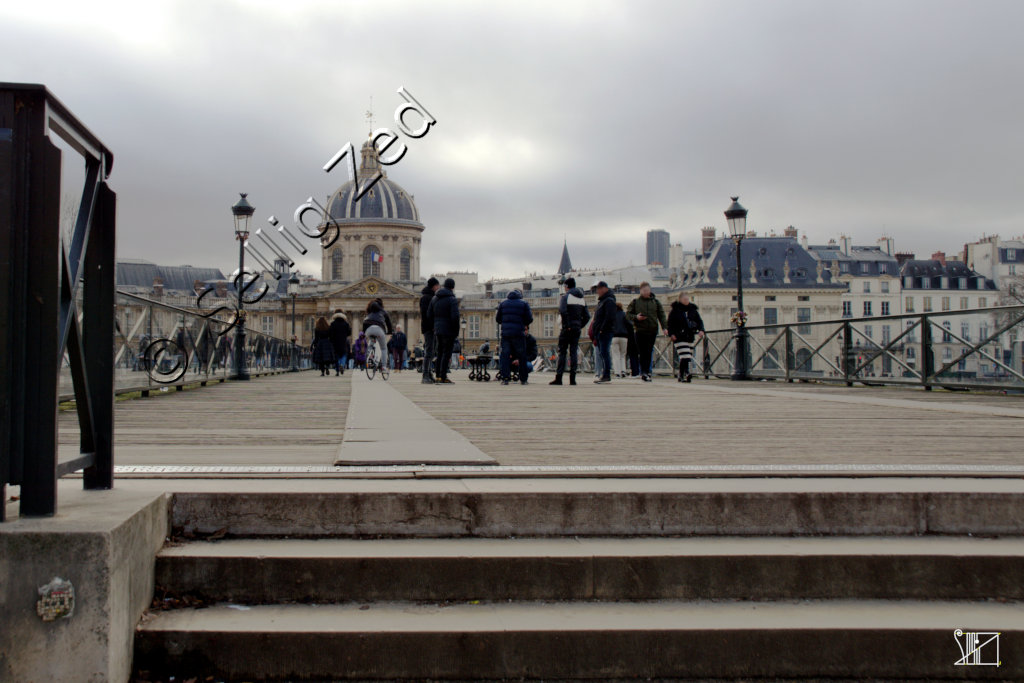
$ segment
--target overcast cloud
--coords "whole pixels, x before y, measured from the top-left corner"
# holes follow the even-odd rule
[[[660,227],[692,249],[704,224],[724,228],[723,211],[734,193],[750,211],[749,226],[761,232],[793,224],[818,244],[844,233],[871,245],[883,233],[895,237],[898,249],[924,253],[956,250],[984,233],[1024,234],[1024,91],[1024,3],[1016,1],[740,2],[238,2],[198,0],[175,2],[36,2],[0,9],[0,80],[44,83],[112,149],[119,210],[118,256],[233,269],[237,257],[229,208],[241,190],[248,192],[259,219],[288,216],[309,194],[323,198],[348,178],[342,165],[327,175],[320,168],[343,143],[363,141],[371,95],[378,126],[390,126],[404,85],[439,121],[421,140],[404,139],[409,151],[388,175],[414,195],[426,228],[422,254],[426,272],[472,268],[485,277],[555,269],[564,234],[576,265],[623,265],[643,262],[645,231]],[[303,271],[319,274],[319,257],[298,261]]]

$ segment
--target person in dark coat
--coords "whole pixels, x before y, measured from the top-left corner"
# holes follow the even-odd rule
[[[395,368],[397,372],[401,373],[404,362],[406,352],[408,348],[408,342],[406,334],[402,331],[401,326],[396,326],[395,331],[390,342],[391,346],[391,351]]]
[[[550,385],[562,385],[562,380],[566,367],[567,354],[569,358],[570,385],[576,385],[576,377],[578,366],[578,345],[582,329],[586,326],[590,319],[590,314],[586,307],[583,290],[576,286],[575,278],[569,278],[564,282],[566,292],[561,298],[559,304],[559,311],[561,318],[561,328],[558,341],[558,358],[555,377]]]
[[[330,328],[325,317],[320,317],[317,321],[314,332],[314,339],[311,348],[313,359],[321,371],[321,376],[329,376],[329,368],[334,365],[336,361],[336,357],[330,337]]]
[[[614,375],[621,378],[628,377],[626,368],[629,346],[629,339],[633,332],[632,324],[628,321],[622,302],[616,302],[616,313],[611,350],[613,369]]]
[[[440,285],[439,281],[435,278],[431,277],[422,291],[422,295],[419,304],[420,311],[421,333],[423,337],[423,352],[422,371],[423,375],[422,382],[429,385],[434,383],[434,359],[436,355],[436,344],[434,333],[433,321],[430,317],[430,305]]]
[[[595,340],[595,347],[600,356],[602,363],[602,375],[595,379],[595,383],[607,383],[611,381],[611,362],[610,349],[614,333],[617,309],[615,296],[605,281],[601,281],[597,285],[598,302],[593,319],[593,328]]]
[[[511,376],[512,356],[522,359],[526,357],[525,340],[526,329],[533,321],[532,311],[519,290],[513,290],[508,293],[506,300],[502,301],[497,310],[496,321],[500,326],[501,332],[500,371],[502,378],[502,384],[507,385]],[[528,372],[525,367],[525,363],[521,363],[520,372],[520,382],[524,385],[528,383]]]
[[[667,330],[667,321],[662,304],[653,293],[648,282],[642,282],[640,288],[640,295],[629,304],[626,313],[635,330],[642,380],[652,382],[653,362],[653,355],[656,339],[660,328]]]
[[[336,368],[336,376],[344,374],[345,367],[349,353],[349,339],[352,333],[352,329],[346,317],[341,309],[336,309],[330,324],[330,334],[331,342],[337,358]]]
[[[704,325],[698,311],[698,307],[691,302],[687,294],[683,293],[672,304],[668,319],[667,330],[675,346],[676,352],[679,358],[679,370],[678,381],[683,382],[690,382],[692,378],[689,368],[693,358],[694,340],[704,334]]]
[[[454,293],[455,281],[451,278],[447,278],[443,286],[437,290],[428,310],[428,314],[433,323],[433,331],[435,340],[437,373],[436,382],[442,384],[454,384],[448,376],[454,342],[459,333],[460,325],[460,318],[458,301]]]

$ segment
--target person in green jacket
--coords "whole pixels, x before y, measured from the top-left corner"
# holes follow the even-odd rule
[[[627,318],[634,324],[637,343],[641,376],[643,380],[648,382],[652,381],[652,360],[655,341],[659,332],[659,328],[667,331],[667,320],[664,308],[659,300],[653,295],[649,283],[643,281],[640,288],[640,296],[636,298],[630,303],[626,312]]]

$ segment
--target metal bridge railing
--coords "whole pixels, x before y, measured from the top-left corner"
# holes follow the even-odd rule
[[[232,322],[225,314],[211,316],[128,293],[117,292],[114,325],[114,394],[121,394],[138,391],[146,395],[151,391],[174,387],[179,390],[187,385],[224,381],[229,378],[232,368],[235,339]],[[246,327],[246,368],[252,376],[291,370],[293,357],[298,370],[312,367],[310,349],[296,346],[289,341]],[[73,400],[71,376],[66,358],[60,374],[60,400]]]
[[[831,382],[921,386],[925,388],[1024,390],[1024,305],[808,322],[784,323],[767,326],[747,326],[750,341],[747,362],[753,379],[808,380]],[[697,367],[705,378],[731,376],[735,363],[735,328],[708,331],[700,346]]]

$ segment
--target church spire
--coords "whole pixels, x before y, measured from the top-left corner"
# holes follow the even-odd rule
[[[567,247],[567,242],[563,242],[563,250],[557,272],[563,275],[569,273],[573,270]]]

